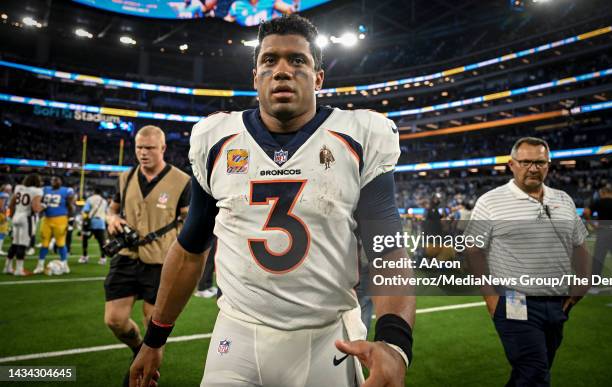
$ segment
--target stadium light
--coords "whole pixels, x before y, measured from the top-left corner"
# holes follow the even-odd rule
[[[93,38],[93,35],[89,32],[86,30],[82,28],[79,28],[74,31],[77,36],[80,37],[89,38],[89,39]]]
[[[329,39],[324,35],[318,35],[316,39],[316,44],[320,47],[322,48],[326,47],[329,43]]]
[[[126,44],[134,45],[136,44],[136,40],[128,36],[121,36],[119,40],[120,40],[121,43]]]
[[[2,13],[1,18],[4,20],[8,19],[8,15],[4,13]]]
[[[354,46],[357,42],[358,38],[357,37],[354,33],[346,33],[342,35],[340,39],[341,39],[340,43],[345,46],[350,47]]]
[[[249,41],[242,40],[242,44],[249,47],[256,47],[260,44],[259,43],[258,39],[253,39],[255,40],[247,40]]]
[[[351,47],[355,45],[356,44],[358,40],[357,36],[353,33],[345,33],[340,37],[331,36],[330,40],[334,43],[339,44],[341,44],[347,47]]]
[[[23,24],[27,26],[41,28],[42,26],[43,25],[31,17],[24,17],[22,20]]]
[[[188,44],[183,44],[179,46],[179,48],[181,51],[185,51],[189,48]]]

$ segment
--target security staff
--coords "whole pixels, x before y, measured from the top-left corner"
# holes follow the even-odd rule
[[[582,278],[589,278],[589,256],[585,247],[586,229],[577,214],[573,199],[564,192],[544,185],[550,162],[550,151],[547,143],[540,138],[526,137],[518,140],[512,148],[509,166],[515,176],[511,181],[482,195],[477,201],[465,233],[482,239],[483,244],[468,251],[469,262],[475,275],[489,274],[499,279],[507,280],[524,278],[544,279],[559,278],[573,273]],[[551,369],[555,354],[561,343],[564,324],[568,318],[570,309],[576,304],[588,288],[571,288],[567,286],[551,286],[537,282],[518,281],[498,289],[483,287],[486,304],[502,343],[508,360],[513,369],[507,386],[550,386]]]
[[[138,242],[123,248],[112,259],[109,272],[105,281],[105,322],[119,340],[128,345],[135,355],[143,342],[138,326],[130,317],[136,299],[143,299],[143,318],[146,327],[154,306],[160,281],[161,268],[168,249],[177,236],[177,220],[186,217],[190,196],[189,176],[175,167],[163,161],[166,148],[164,131],[154,126],[145,126],[138,131],[135,138],[135,152],[139,165],[120,175],[117,193],[110,204],[107,220],[109,234],[120,240],[122,235],[134,231],[138,232]],[[158,234],[155,238],[152,233]]]

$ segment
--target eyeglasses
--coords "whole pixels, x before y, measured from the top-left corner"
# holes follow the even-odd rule
[[[520,167],[525,168],[530,168],[533,164],[538,169],[542,169],[548,166],[549,162],[550,161],[544,160],[522,160],[514,159],[519,165]]]

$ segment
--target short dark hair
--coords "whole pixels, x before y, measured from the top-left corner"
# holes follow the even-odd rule
[[[518,150],[522,144],[527,143],[525,144],[536,146],[544,146],[546,150],[548,158],[550,159],[550,149],[548,143],[543,139],[535,137],[522,137],[515,142],[512,148],[511,153],[511,158],[516,158]]]
[[[282,16],[278,18],[270,20],[260,24],[258,34],[258,45],[254,51],[253,63],[256,68],[257,64],[257,58],[260,51],[261,44],[264,38],[270,35],[299,35],[304,37],[308,42],[310,47],[310,51],[314,59],[314,65],[316,72],[322,69],[322,49],[316,42],[318,32],[315,26],[307,19],[295,14],[291,14]]]
[[[42,181],[39,175],[35,173],[26,176],[23,181],[22,184],[27,187],[39,187],[42,185]]]
[[[94,187],[93,191],[94,193],[95,194],[102,195],[102,189],[99,187]]]

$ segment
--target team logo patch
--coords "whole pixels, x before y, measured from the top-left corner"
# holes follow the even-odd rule
[[[230,348],[231,342],[230,340],[226,338],[226,339],[220,341],[217,352],[219,353],[217,354],[223,355],[228,353]]]
[[[288,159],[288,151],[284,151],[281,149],[282,150],[275,151],[274,154],[274,162],[278,164],[280,166],[285,163]]]
[[[248,171],[249,153],[247,149],[232,149],[227,151],[227,174],[243,174]]]
[[[331,166],[335,161],[335,159],[330,149],[325,145],[321,148],[319,156],[320,164],[324,165],[326,170],[330,168]]]
[[[169,195],[163,191],[158,198],[158,202],[156,206],[159,208],[165,209],[166,207],[166,205],[169,199]]]
[[[164,192],[165,193],[161,193],[158,199],[158,202],[161,204],[166,204],[168,202],[169,196],[168,194]]]

